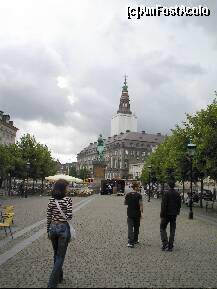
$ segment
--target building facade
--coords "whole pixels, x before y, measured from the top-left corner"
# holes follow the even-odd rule
[[[131,164],[130,163],[129,170],[129,176],[133,178],[134,179],[140,178],[141,176],[144,165],[144,162],[139,163]]]
[[[107,165],[105,175],[106,179],[121,178],[127,179],[139,177],[146,158],[156,147],[164,141],[165,137],[159,133],[155,134],[149,134],[144,131],[140,132],[137,132],[137,118],[132,113],[130,109],[130,102],[126,80],[126,77],[124,84],[120,101],[119,109],[111,121],[111,136],[104,140],[105,144],[105,152],[104,157]],[[77,156],[77,170],[86,167],[90,172],[90,177],[93,177],[93,161],[98,159],[97,148],[97,142],[88,144],[90,145],[83,149]],[[129,116],[129,122],[125,119]]]
[[[16,134],[18,130],[13,124],[13,121],[10,120],[10,115],[5,115],[3,111],[0,111],[0,144],[8,145],[11,144],[15,144]]]
[[[148,134],[144,132],[131,132],[121,133],[112,137],[108,137],[105,141],[105,160],[107,165],[106,170],[106,179],[121,178],[131,178],[137,176],[134,168],[134,172],[131,167],[137,165],[137,172],[141,171],[141,163],[145,164],[144,163],[147,157],[153,150],[156,146],[163,142],[164,138],[161,134]],[[93,161],[97,159],[98,156],[96,148],[97,148],[97,142],[91,143],[77,155],[77,168],[78,170],[84,167],[86,167],[92,174],[93,170]],[[140,164],[139,170],[138,168],[138,164]]]

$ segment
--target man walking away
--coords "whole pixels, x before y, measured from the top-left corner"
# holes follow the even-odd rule
[[[20,197],[24,197],[24,181],[22,181],[19,185],[19,191]]]
[[[130,248],[134,248],[134,244],[138,244],[139,243],[138,236],[139,234],[140,220],[142,216],[143,210],[142,195],[139,193],[140,189],[139,185],[137,183],[133,183],[132,186],[132,191],[127,194],[125,198],[125,205],[127,205],[128,206],[127,211],[128,220],[127,218],[128,226],[128,247]]]
[[[167,185],[169,185],[169,191],[165,192],[162,197],[161,209],[160,218],[161,216],[160,232],[162,244],[162,251],[172,251],[173,249],[173,245],[175,236],[176,224],[176,219],[178,214],[179,216],[181,205],[181,197],[179,193],[175,191],[174,186],[175,188],[175,182],[171,182]],[[170,224],[170,232],[169,243],[168,240],[166,229],[169,222]]]

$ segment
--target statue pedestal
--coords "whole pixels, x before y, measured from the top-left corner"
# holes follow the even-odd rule
[[[94,181],[99,189],[100,185],[101,187],[101,181],[105,179],[105,172],[106,166],[106,162],[104,161],[96,160],[98,161],[93,161],[93,175]]]

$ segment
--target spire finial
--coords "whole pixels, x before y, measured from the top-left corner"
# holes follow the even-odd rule
[[[123,91],[128,91],[127,81],[127,77],[129,76],[125,75],[124,77],[125,79],[123,89]]]
[[[124,83],[126,87],[127,85],[127,77],[129,76],[125,75],[124,78],[125,76],[125,82]]]

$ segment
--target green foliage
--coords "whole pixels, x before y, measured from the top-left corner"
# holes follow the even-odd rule
[[[77,177],[77,173],[76,168],[75,166],[71,166],[69,170],[69,175],[75,177]]]
[[[204,109],[192,115],[187,115],[186,121],[182,123],[182,126],[176,126],[169,137],[165,139],[164,143],[160,144],[148,157],[144,165],[141,179],[144,184],[147,184],[149,176],[148,166],[152,166],[152,170],[155,174],[157,182],[163,184],[171,179],[184,182],[185,181],[190,180],[190,165],[191,161],[187,151],[187,145],[192,137],[192,142],[196,144],[196,153],[193,159],[193,181],[202,180],[206,177],[209,176],[215,180],[217,180],[217,102],[215,98],[214,101]]]
[[[83,168],[81,168],[78,173],[78,176],[79,178],[84,180],[85,179],[90,177],[90,173],[88,169],[85,167]]]
[[[26,178],[28,174],[28,176],[34,179],[40,178],[43,179],[47,176],[57,173],[57,166],[51,155],[51,153],[46,145],[42,145],[35,140],[34,136],[28,134],[21,137],[20,141],[15,144],[7,145],[0,145],[0,179],[3,180],[9,175],[11,176],[9,177]],[[27,167],[27,163],[29,163],[29,168]]]

